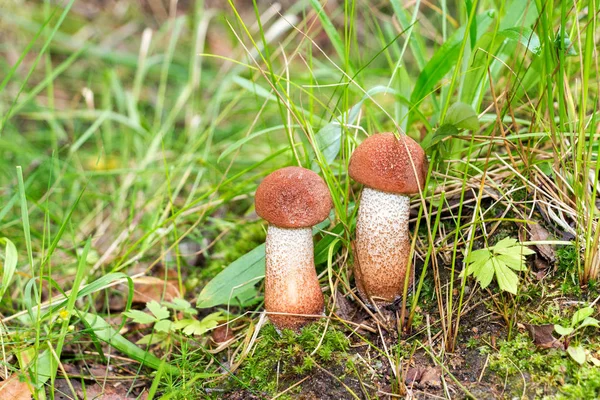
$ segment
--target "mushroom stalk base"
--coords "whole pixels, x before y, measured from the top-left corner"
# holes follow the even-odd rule
[[[324,301],[314,265],[313,250],[313,241],[311,228],[288,229],[269,225],[267,233],[266,244],[265,304],[265,308],[272,323],[280,330],[286,328],[297,331],[302,327],[316,318],[282,314],[322,315],[324,307]]]
[[[410,251],[410,238],[408,226],[410,201],[408,197],[403,195],[388,193],[365,187],[362,193],[358,214],[354,247],[355,257],[354,273],[359,294],[368,305],[388,305],[402,297],[406,277]],[[408,277],[410,286],[414,278],[412,268]]]

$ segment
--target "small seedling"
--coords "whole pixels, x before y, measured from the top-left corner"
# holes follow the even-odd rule
[[[147,307],[151,313],[135,310],[131,310],[123,314],[132,319],[134,323],[145,324],[154,324],[154,333],[150,335],[145,336],[136,343],[140,344],[154,344],[163,341],[169,333],[179,331],[186,335],[190,335],[199,336],[216,327],[224,318],[222,312],[216,312],[208,315],[201,320],[198,320],[192,317],[198,312],[186,300],[180,299],[174,299],[172,303],[165,302],[163,306],[156,301],[147,302]],[[176,312],[182,312],[187,318],[175,321],[170,320],[172,316],[169,308]]]
[[[466,260],[467,266],[466,272],[468,276],[472,274],[483,288],[487,288],[495,275],[500,289],[516,295],[520,277],[513,271],[523,271],[527,270],[525,263],[525,256],[534,254],[534,251],[519,243],[518,244],[516,239],[509,238],[505,238],[493,246],[483,249],[472,251],[468,256]]]
[[[591,326],[598,328],[600,328],[599,321],[591,316],[594,312],[593,308],[588,306],[580,309],[573,314],[570,325],[566,326],[555,324],[554,327],[555,332],[559,334],[564,340],[566,344],[576,332],[586,327]],[[584,347],[580,345],[576,346],[569,345],[567,348],[567,352],[573,360],[582,365],[586,362],[586,353]]]

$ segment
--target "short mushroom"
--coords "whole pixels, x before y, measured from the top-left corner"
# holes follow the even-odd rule
[[[428,163],[424,150],[410,137],[403,135],[398,139],[391,133],[381,133],[370,136],[357,147],[351,157],[349,165],[349,175],[356,181],[364,185],[359,206],[354,247],[355,260],[354,271],[356,284],[360,295],[368,305],[388,305],[401,298],[409,264],[410,246],[408,223],[409,219],[410,203],[409,195],[417,193],[423,188],[427,173]],[[409,277],[411,283],[415,280],[412,268]]]
[[[284,314],[322,315],[324,307],[324,301],[314,265],[312,227],[327,218],[332,207],[332,201],[327,185],[315,172],[299,167],[286,167],[273,172],[264,179],[257,189],[255,197],[256,213],[269,222],[266,241],[265,307],[271,321],[279,330],[287,328],[297,331],[314,318],[305,316]]]

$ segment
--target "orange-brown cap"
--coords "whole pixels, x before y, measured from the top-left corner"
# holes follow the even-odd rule
[[[272,224],[282,228],[301,228],[315,225],[327,218],[332,207],[332,200],[327,186],[320,176],[310,170],[299,167],[287,167],[275,171],[265,178],[258,187],[255,196],[255,207],[258,215]]]
[[[381,133],[370,136],[359,145],[352,154],[349,165],[349,175],[356,181],[374,189],[386,192],[406,195],[418,193],[419,187],[423,188],[427,174],[428,162],[424,151],[418,143],[404,134],[398,139],[391,133]],[[415,168],[411,164],[411,157]]]

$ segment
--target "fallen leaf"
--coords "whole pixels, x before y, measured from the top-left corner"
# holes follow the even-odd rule
[[[161,279],[154,277],[142,277],[134,280],[134,290],[133,303],[140,303],[145,304],[153,300],[160,302],[161,300],[172,301],[173,299],[181,297],[181,295],[176,285],[168,280]]]
[[[430,367],[417,366],[413,367],[409,367],[406,373],[405,378],[405,383],[408,385],[415,385],[422,388],[426,386],[437,388],[441,387],[441,368],[437,367]]]
[[[220,325],[213,330],[211,336],[213,341],[218,344],[218,343],[222,343],[227,341],[233,338],[234,337],[232,329],[227,325]]]
[[[536,241],[542,241],[549,240],[550,236],[549,232],[539,224],[535,223],[533,224],[529,224],[528,226],[530,234],[530,240],[535,242]],[[552,263],[556,260],[554,248],[550,245],[546,244],[536,244],[535,246],[541,256],[549,262]]]
[[[535,325],[531,324],[524,324],[530,335],[534,343],[537,347],[546,349],[549,348],[555,348],[559,349],[564,350],[565,348],[564,344],[553,336],[552,333],[554,330],[554,324]]]
[[[336,304],[335,313],[338,317],[342,319],[351,321],[353,316],[356,314],[356,310],[352,303],[342,294],[338,291],[336,291]]]
[[[23,400],[32,400],[32,395],[28,385],[26,382],[21,382],[16,374],[13,374],[9,379],[0,383],[0,399]]]
[[[420,379],[423,374],[424,370],[423,368],[416,366],[418,367],[409,367],[406,373],[405,380],[406,385],[411,385],[419,382]]]
[[[422,375],[419,383],[422,385],[428,386],[436,388],[440,388],[442,383],[441,380],[441,367],[429,367],[425,369]]]

